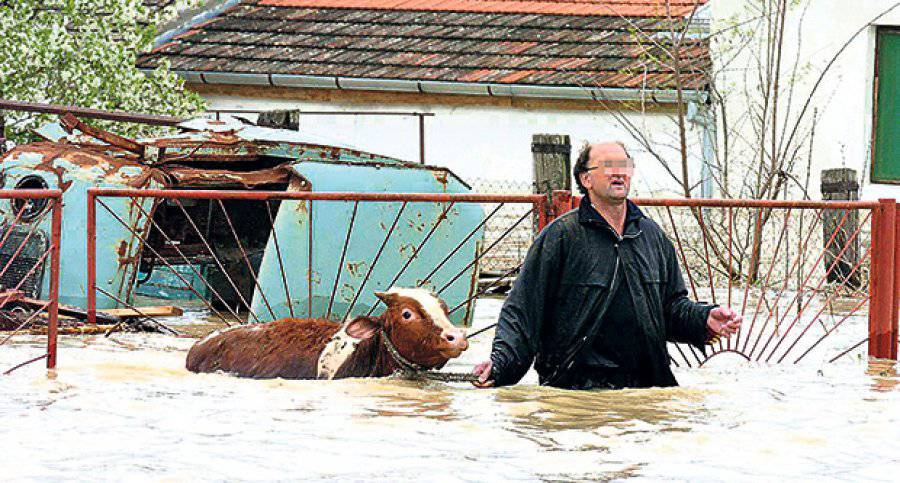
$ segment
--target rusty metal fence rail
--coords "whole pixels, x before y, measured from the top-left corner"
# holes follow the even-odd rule
[[[733,354],[747,360],[767,363],[798,362],[812,356],[829,363],[849,354],[863,355],[863,345],[871,357],[897,359],[898,301],[900,294],[897,213],[894,199],[875,202],[835,202],[681,199],[676,200],[636,199],[636,203],[666,231],[676,248],[677,256],[690,298],[730,306],[744,315],[744,325],[736,337],[709,345],[705,353],[680,344],[670,344],[670,355],[676,365],[701,365],[721,354]],[[581,200],[566,193],[554,194],[554,211],[559,214],[577,206]]]
[[[474,300],[492,288],[477,286],[480,262],[500,246],[505,237],[522,225],[531,226],[533,214],[544,220],[546,197],[526,195],[271,192],[267,191],[151,190],[91,189],[88,193],[87,320],[95,322],[98,309],[126,307],[148,320],[155,321],[146,305],[173,303],[188,298],[226,324],[254,323],[285,317],[319,317],[340,320],[360,314],[372,314],[379,302],[374,293],[394,286],[430,288],[445,300],[454,323],[469,324]],[[484,238],[486,225],[504,217],[507,211],[523,212],[500,235],[489,241]],[[500,284],[514,275],[518,267],[512,267],[494,280]]]
[[[58,190],[34,189],[0,190],[0,328],[0,345],[19,343],[20,338],[25,344],[32,344],[34,334],[46,335],[46,351],[3,371],[7,374],[22,366],[45,359],[47,368],[55,368],[57,359],[58,302],[62,208],[62,192]]]

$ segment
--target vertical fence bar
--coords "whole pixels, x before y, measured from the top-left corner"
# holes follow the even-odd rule
[[[541,201],[533,203],[533,208],[538,215],[537,218],[538,222],[537,227],[534,236],[545,228],[551,219],[550,210],[551,204],[549,199],[545,199]]]
[[[87,292],[86,311],[88,324],[96,324],[96,203],[96,197],[91,187],[87,192],[86,203],[87,201],[87,218],[86,222],[87,244],[87,281],[86,288]]]
[[[425,157],[425,116],[421,113],[417,113],[418,118],[419,140],[419,156],[420,164],[426,164]]]
[[[869,331],[868,352],[870,357],[890,359],[897,359],[897,328],[895,324],[897,317],[893,312],[896,302],[895,274],[896,230],[896,200],[880,199],[878,207],[874,209],[872,224],[872,264],[870,272],[870,285],[871,301],[869,311]]]
[[[47,368],[52,369],[56,368],[57,360],[58,310],[59,284],[61,228],[62,216],[62,194],[53,199],[51,230],[51,237],[52,249],[50,257],[50,267],[49,304],[47,308],[48,320],[48,347]]]
[[[898,359],[898,344],[900,344],[900,204],[895,204],[895,226],[894,249],[894,286],[893,297],[892,320],[892,328],[893,334],[891,340],[891,353],[894,359]]]
[[[562,190],[557,190],[552,192],[550,211],[547,217],[546,223],[548,224],[558,217],[574,208],[574,199],[570,191]]]
[[[308,214],[307,247],[307,279],[308,297],[307,299],[308,317],[312,318],[312,300],[313,294],[312,283],[313,265],[312,267],[313,251],[313,200],[308,200],[309,206]]]

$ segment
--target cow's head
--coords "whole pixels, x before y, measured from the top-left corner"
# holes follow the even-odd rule
[[[469,347],[464,331],[452,325],[448,317],[448,310],[446,304],[430,291],[424,289],[393,288],[385,292],[376,292],[376,296],[386,304],[387,308],[378,327],[376,319],[356,318],[347,325],[347,333],[354,337],[365,338],[372,336],[378,329],[383,329],[399,353],[411,362],[430,368],[442,366],[450,359],[457,357]]]

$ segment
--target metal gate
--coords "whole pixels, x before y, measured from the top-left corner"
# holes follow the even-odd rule
[[[62,195],[62,191],[40,189],[34,190],[22,189],[18,190],[0,190],[0,324],[3,328],[0,345],[19,339],[23,340],[36,334],[47,334],[46,351],[19,364],[5,370],[7,374],[24,365],[45,359],[48,368],[55,368],[57,359],[58,304]],[[38,328],[38,321],[44,324]]]
[[[143,304],[184,304],[184,294],[226,324],[263,322],[283,317],[318,317],[341,320],[360,314],[372,314],[380,302],[373,293],[395,286],[430,288],[446,302],[454,324],[469,325],[474,300],[513,277],[519,267],[509,267],[479,287],[479,262],[491,253],[519,226],[531,226],[533,215],[544,220],[546,197],[535,195],[425,194],[417,193],[328,193],[302,192],[90,189],[88,195],[88,318],[95,322],[98,309],[127,306],[148,320],[157,319],[134,302],[140,292],[155,292],[156,298],[139,297]],[[166,302],[157,287],[163,286],[182,294]],[[153,279],[166,281],[153,288],[141,288]],[[508,224],[498,236],[496,223],[499,219]],[[523,212],[511,221],[504,214],[509,211]],[[483,236],[489,227],[492,235],[489,241]]]

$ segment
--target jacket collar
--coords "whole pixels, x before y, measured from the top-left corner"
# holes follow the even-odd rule
[[[611,226],[603,216],[595,209],[587,196],[584,196],[580,204],[578,214],[578,221],[583,224],[591,224],[608,227],[614,231]],[[624,234],[630,233],[629,227],[637,221],[646,217],[639,207],[630,200],[626,200],[626,217],[624,225]]]

